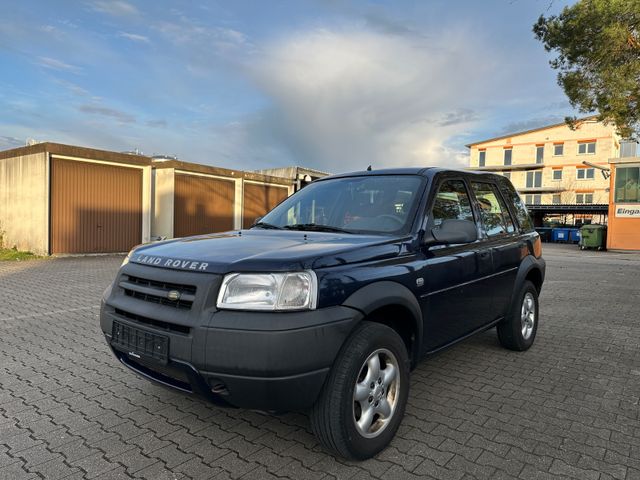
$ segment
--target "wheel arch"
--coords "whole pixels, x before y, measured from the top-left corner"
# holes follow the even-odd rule
[[[356,309],[363,313],[363,320],[373,321],[384,324],[392,328],[403,338],[410,354],[411,366],[415,366],[420,358],[423,338],[423,323],[422,310],[414,294],[406,287],[400,283],[389,281],[380,281],[368,285],[361,288],[348,297],[343,303],[344,306]]]
[[[523,260],[519,268],[516,279],[514,291],[514,295],[515,295],[523,283],[528,280],[532,282],[536,288],[538,295],[541,291],[542,285],[544,281],[545,273],[545,265],[543,260],[534,257],[530,255]]]

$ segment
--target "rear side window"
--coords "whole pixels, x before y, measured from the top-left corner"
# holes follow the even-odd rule
[[[533,231],[533,224],[524,203],[511,183],[503,180],[500,184],[500,189],[506,200],[511,206],[516,216],[517,222],[522,230],[527,231]]]
[[[461,180],[446,180],[440,184],[433,205],[431,217],[432,226],[436,227],[442,224],[443,221],[453,219],[474,221],[470,199],[464,184]]]
[[[488,183],[484,183],[472,182],[471,185],[477,201],[483,225],[486,233],[489,237],[503,234],[512,233],[516,230],[507,207],[495,186]]]

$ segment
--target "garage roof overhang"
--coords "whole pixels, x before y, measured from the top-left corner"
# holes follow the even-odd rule
[[[290,179],[239,170],[233,170],[220,167],[216,167],[208,165],[197,164],[178,160],[166,160],[155,160],[151,163],[154,169],[164,169],[171,168],[177,170],[221,177],[235,178],[258,182],[285,186],[289,187],[292,183]]]
[[[142,155],[123,153],[69,145],[49,142],[42,142],[34,145],[16,148],[10,150],[0,151],[0,159],[9,158],[39,153],[43,153],[67,157],[72,157],[80,159],[97,160],[115,163],[144,166],[151,166],[151,158]]]

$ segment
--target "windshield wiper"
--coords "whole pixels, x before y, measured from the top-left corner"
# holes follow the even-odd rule
[[[288,225],[281,227],[289,230],[312,231],[326,232],[341,233],[353,234],[353,232],[342,228],[326,225],[317,224],[313,223],[307,223],[301,224]]]
[[[257,227],[265,229],[282,229],[282,227],[272,224],[265,222],[258,222],[251,226],[251,228],[255,228]]]

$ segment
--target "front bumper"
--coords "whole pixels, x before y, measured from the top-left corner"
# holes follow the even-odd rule
[[[117,358],[126,366],[145,378],[169,387],[204,397],[217,404],[253,409],[273,411],[301,410],[311,407],[319,394],[328,373],[345,340],[362,316],[359,311],[341,306],[302,312],[261,312],[213,311],[205,316],[199,316],[198,324],[183,332],[171,331],[121,316],[106,298],[101,309],[101,326],[107,340]],[[166,365],[146,359],[111,343],[113,320],[140,330],[168,337],[169,353]]]

